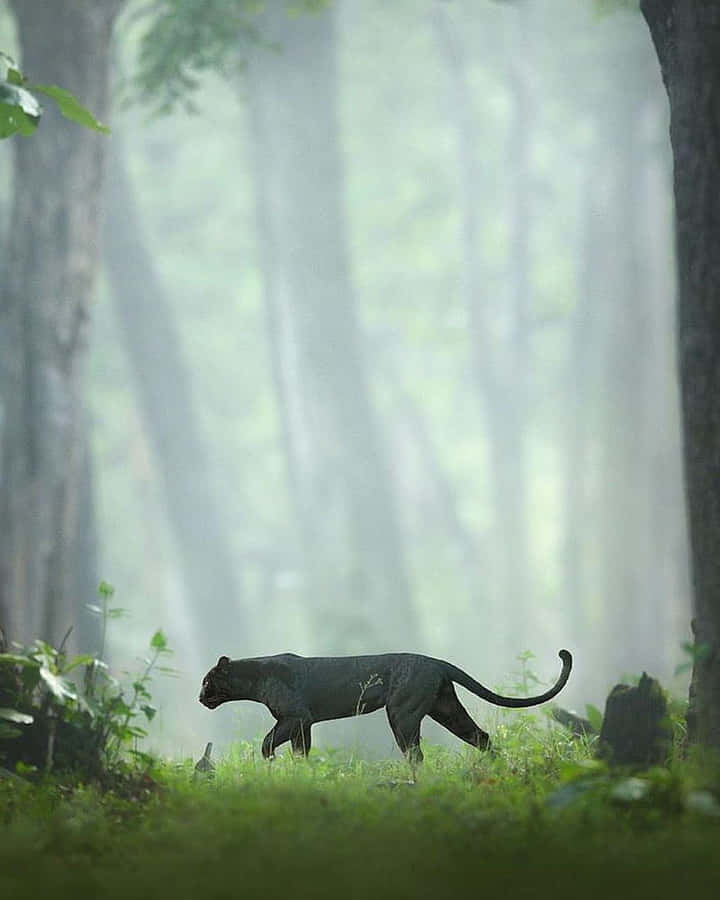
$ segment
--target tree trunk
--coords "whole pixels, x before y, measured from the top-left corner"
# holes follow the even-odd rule
[[[3,417],[0,506],[0,616],[13,640],[26,641],[36,636],[58,641],[89,597],[75,597],[77,544],[89,538],[81,534],[78,498],[86,449],[84,408],[87,323],[98,257],[98,224],[103,164],[109,139],[65,120],[48,104],[37,133],[30,139],[14,138],[14,202],[8,252],[7,277],[0,306],[0,371]],[[121,4],[120,0],[56,0],[51,11],[43,0],[10,0],[17,23],[23,70],[38,83],[58,84],[72,92],[102,120],[107,114],[109,51],[113,22]]]
[[[641,6],[656,49],[670,104],[670,133],[674,162],[679,290],[678,303],[678,331],[685,474],[695,614],[695,662],[692,679],[689,729],[697,742],[720,749],[720,554],[717,549],[720,527],[720,311],[720,0],[642,0]]]
[[[642,233],[644,222],[642,214],[647,202],[643,177],[645,162],[640,144],[642,116],[648,98],[630,87],[647,83],[637,70],[643,70],[644,58],[633,48],[620,48],[614,70],[627,80],[620,99],[615,98],[610,114],[605,120],[609,132],[619,135],[607,159],[605,190],[609,198],[606,226],[602,237],[605,259],[602,286],[605,311],[604,338],[602,469],[603,506],[600,537],[602,568],[601,592],[610,615],[605,618],[603,650],[615,676],[634,667],[651,652],[656,630],[647,627],[645,575],[654,562],[649,551],[651,532],[647,516],[651,495],[648,482],[648,417],[651,409],[652,313],[644,286],[648,281],[647,262]],[[617,622],[623,621],[625,640],[616,641]]]
[[[480,144],[475,123],[466,54],[458,31],[449,12],[437,5],[434,19],[438,41],[450,75],[457,136],[458,164],[462,194],[462,287],[470,328],[472,373],[485,420],[491,472],[495,534],[493,550],[497,587],[494,592],[495,619],[504,631],[498,636],[510,654],[522,650],[528,635],[533,605],[528,526],[527,481],[528,372],[530,365],[530,272],[531,242],[529,155],[532,105],[527,82],[527,59],[522,66],[508,65],[507,76],[513,109],[507,154],[513,187],[508,199],[508,258],[505,276],[509,288],[504,312],[493,307],[493,288],[482,255],[482,239],[483,180],[478,161]],[[492,317],[505,314],[508,319],[507,337],[501,346],[492,333]]]
[[[565,607],[568,612],[571,640],[580,643],[587,632],[589,622],[588,549],[592,542],[592,534],[589,525],[589,456],[592,400],[596,398],[599,363],[599,345],[596,320],[602,282],[602,248],[598,225],[597,178],[596,159],[593,155],[589,160],[581,194],[582,207],[580,211],[581,237],[576,255],[578,262],[576,300],[570,324],[568,359],[565,387],[567,391],[567,408],[565,428],[564,497],[564,532],[562,552],[562,566]]]
[[[230,550],[228,534],[214,491],[210,465],[192,397],[192,386],[183,355],[180,338],[175,326],[170,301],[158,277],[143,236],[143,229],[132,186],[117,149],[112,155],[108,179],[108,216],[106,234],[106,268],[118,318],[135,378],[136,391],[145,426],[155,452],[157,471],[161,477],[166,508],[176,546],[190,622],[195,608],[202,613],[202,628],[193,630],[202,637],[197,650],[211,660],[229,647],[252,647],[250,623],[242,608],[242,592]]]
[[[263,244],[261,259],[271,311],[271,336],[285,356],[283,371],[276,371],[281,413],[285,414],[286,451],[292,454],[288,469],[302,531],[310,518],[314,561],[310,565],[311,577],[322,580],[313,602],[326,628],[334,623],[335,639],[344,644],[385,641],[401,633],[411,642],[417,630],[404,559],[401,534],[387,454],[371,398],[345,236],[344,175],[338,135],[335,57],[334,12],[331,7],[311,16],[289,16],[283,3],[268,4],[259,28],[278,50],[258,49],[250,63],[249,88],[256,142],[262,142],[258,184],[259,237]]]

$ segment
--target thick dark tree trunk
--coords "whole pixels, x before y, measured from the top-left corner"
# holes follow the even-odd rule
[[[202,619],[202,627],[194,630],[203,637],[198,650],[210,660],[228,648],[251,647],[249,618],[242,609],[241,586],[233,563],[227,530],[215,495],[206,448],[192,398],[192,389],[169,299],[159,279],[143,236],[143,229],[132,186],[119,153],[114,152],[108,174],[108,210],[106,236],[106,268],[116,312],[132,366],[141,413],[156,456],[157,470],[161,478],[166,507],[177,551],[191,621],[194,608]]]
[[[695,612],[695,637],[696,655],[691,688],[691,709],[688,721],[695,741],[720,749],[720,554],[718,550],[720,519],[720,0],[642,0],[641,6],[657,52],[670,106],[676,209],[679,290],[678,305],[678,334],[687,502]]]
[[[389,465],[379,424],[373,407],[345,237],[344,176],[338,135],[333,8],[309,16],[289,16],[284,3],[269,4],[260,24],[263,34],[278,45],[277,52],[259,49],[250,64],[249,91],[261,162],[257,152],[259,233],[263,246],[262,261],[271,307],[269,322],[286,363],[274,373],[285,421],[291,487],[304,534],[311,515],[312,578],[325,579],[313,601],[340,642],[385,642],[389,635],[405,634],[411,643],[416,628]],[[381,632],[373,626],[380,615],[384,624]]]
[[[86,329],[98,255],[98,224],[103,166],[108,138],[64,120],[49,104],[37,133],[30,139],[14,138],[14,202],[9,240],[7,271],[0,308],[0,373],[3,414],[0,472],[0,615],[12,639],[25,641],[37,636],[58,641],[89,597],[75,597],[77,545],[89,538],[80,534],[79,495],[87,446],[84,411]],[[17,22],[23,69],[37,83],[58,84],[71,91],[101,119],[107,118],[109,51],[113,23],[122,0],[58,0],[50,7],[42,0],[10,0]]]

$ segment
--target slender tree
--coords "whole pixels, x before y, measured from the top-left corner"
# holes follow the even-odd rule
[[[97,263],[101,187],[107,138],[63,120],[55,110],[47,109],[38,133],[30,140],[14,139],[14,196],[5,279],[0,306],[0,373],[3,408],[2,455],[0,467],[0,616],[12,639],[25,640],[37,636],[58,640],[76,617],[76,608],[91,598],[75,596],[77,547],[89,540],[81,531],[91,520],[78,501],[82,491],[89,491],[84,406],[86,331]],[[103,120],[108,106],[109,49],[114,20],[122,5],[121,0],[57,0],[50,9],[43,0],[10,0],[16,21],[24,71],[37,83],[58,84],[71,91]]]
[[[470,355],[475,387],[485,418],[491,476],[495,527],[494,556],[499,588],[494,599],[499,620],[510,626],[510,618],[501,611],[513,609],[513,636],[508,635],[509,651],[523,642],[530,618],[532,584],[529,546],[527,490],[528,372],[530,367],[531,223],[530,212],[531,183],[529,153],[532,132],[529,59],[505,61],[505,80],[512,106],[512,120],[507,139],[507,158],[512,188],[507,194],[505,220],[508,226],[505,305],[499,313],[508,323],[506,338],[499,340],[492,330],[498,313],[482,245],[482,231],[490,213],[482,195],[485,182],[480,163],[481,140],[470,87],[469,64],[460,31],[443,4],[436,5],[434,21],[439,45],[451,79],[462,200],[461,223],[463,296],[470,328]],[[518,18],[509,23],[516,41],[522,24]]]
[[[285,355],[284,365],[275,369],[289,457],[288,470],[301,528],[314,556],[309,570],[325,582],[314,602],[325,606],[324,621],[336,614],[339,640],[381,638],[371,624],[381,612],[386,633],[413,635],[416,628],[402,549],[402,540],[384,441],[373,405],[345,238],[344,177],[339,140],[336,86],[334,9],[327,8],[312,16],[292,16],[281,2],[270,4],[258,22],[258,31],[277,46],[275,53],[259,47],[251,56],[248,81],[254,131],[261,257],[270,309],[271,338]]]
[[[120,150],[115,146],[108,173],[108,206],[105,263],[116,314],[132,366],[139,404],[147,434],[154,449],[171,529],[175,540],[190,620],[193,608],[202,611],[203,625],[197,631],[200,651],[210,658],[233,641],[228,629],[237,629],[234,646],[251,646],[249,616],[243,615],[241,586],[230,549],[227,527],[214,491],[205,442],[193,401],[192,386],[170,302],[158,275],[146,243],[134,193]]]
[[[678,345],[684,442],[685,474],[694,599],[695,656],[688,719],[689,736],[699,742],[720,749],[720,554],[717,549],[720,523],[720,0],[642,0],[641,5],[656,50],[670,105],[670,135],[674,159],[674,181],[678,267]]]

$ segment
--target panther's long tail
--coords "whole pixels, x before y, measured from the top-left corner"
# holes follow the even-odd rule
[[[562,649],[559,654],[563,664],[559,678],[551,688],[542,694],[534,697],[524,698],[515,698],[498,695],[478,682],[462,670],[449,663],[445,663],[445,669],[451,679],[469,690],[481,698],[496,705],[511,708],[526,708],[546,702],[556,696],[562,689],[568,680],[572,665],[572,657],[569,651]]]

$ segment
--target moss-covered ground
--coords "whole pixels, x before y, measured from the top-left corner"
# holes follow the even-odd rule
[[[308,762],[284,755],[271,763],[263,762],[253,745],[238,745],[218,765],[214,780],[193,780],[193,763],[160,763],[149,775],[120,790],[103,791],[59,778],[31,785],[13,778],[0,778],[0,898],[178,898],[210,900],[252,898],[479,898],[569,897],[646,898],[720,896],[720,779],[712,767],[684,762],[647,772],[610,774],[591,760],[587,747],[527,716],[498,729],[495,757],[459,748],[454,751],[425,746],[426,762],[415,777],[404,762],[370,763],[343,753],[314,750]]]

